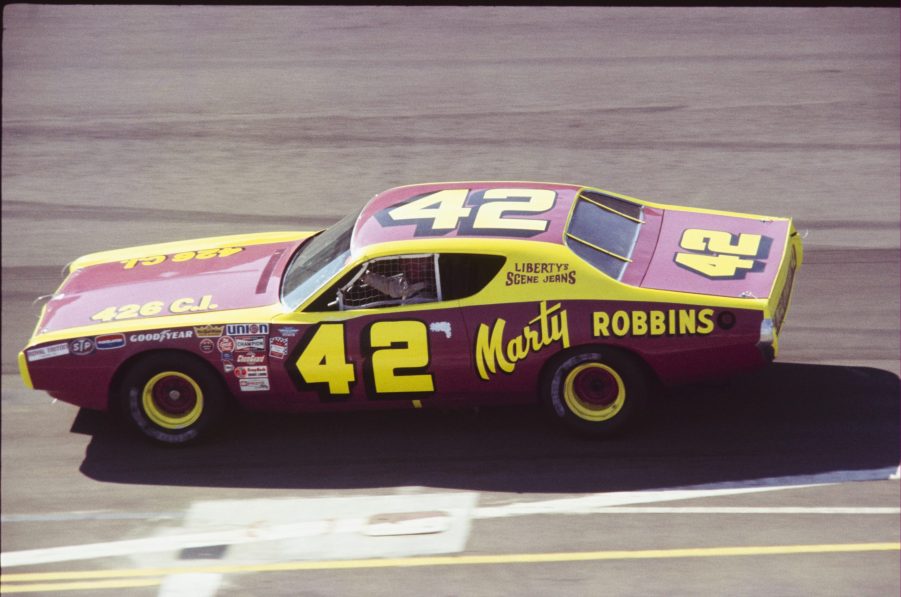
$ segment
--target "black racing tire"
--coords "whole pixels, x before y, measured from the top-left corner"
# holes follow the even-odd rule
[[[592,347],[565,352],[548,365],[542,390],[542,398],[552,418],[573,430],[596,436],[612,436],[633,425],[647,407],[651,384],[646,370],[637,359],[622,351],[606,347]]]
[[[184,353],[162,352],[148,354],[132,365],[124,375],[120,389],[122,414],[143,436],[155,442],[167,445],[182,445],[193,442],[206,435],[222,417],[225,409],[227,391],[221,379],[207,364],[192,356]]]

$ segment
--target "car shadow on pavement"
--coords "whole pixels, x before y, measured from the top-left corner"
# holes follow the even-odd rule
[[[779,484],[782,478],[897,467],[899,460],[899,377],[893,373],[873,368],[795,364],[787,363],[716,385],[698,385],[671,390],[659,396],[644,423],[621,437],[603,440],[574,435],[552,424],[538,407],[448,411],[410,411],[301,415],[297,416],[242,414],[206,442],[185,448],[158,447],[121,428],[121,423],[105,415],[81,410],[72,431],[92,434],[80,471],[90,478],[105,482],[186,486],[327,489],[415,486],[505,492],[605,492],[722,484],[731,485],[766,479]]]

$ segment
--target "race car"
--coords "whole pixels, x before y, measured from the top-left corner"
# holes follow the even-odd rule
[[[17,357],[24,384],[83,408],[118,411],[147,438],[168,444],[183,444],[208,434],[230,404],[261,411],[309,411],[544,403],[550,417],[576,430],[606,437],[631,425],[645,408],[654,388],[754,370],[773,360],[802,255],[802,242],[789,218],[750,215],[653,203],[582,185],[528,182],[454,182],[401,186],[378,194],[357,211],[323,231],[244,234],[126,248],[81,256],[67,267],[63,283],[43,307],[34,334]]]

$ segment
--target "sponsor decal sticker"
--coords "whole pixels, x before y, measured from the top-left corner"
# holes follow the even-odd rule
[[[217,347],[219,351],[223,353],[235,351],[235,343],[234,339],[229,336],[222,336],[217,342]]]
[[[283,336],[291,338],[295,337],[299,331],[299,328],[293,327],[282,327],[277,331]]]
[[[203,326],[194,326],[194,332],[198,338],[217,338],[223,335],[224,325],[205,325]]]
[[[675,336],[690,335],[706,335],[711,333],[715,327],[713,318],[714,310],[710,308],[697,309],[637,310],[632,311],[618,310],[611,313],[601,311],[593,313],[593,337]]]
[[[154,341],[158,342],[181,339],[189,339],[193,337],[193,330],[174,330],[167,329],[161,331],[133,334],[129,337],[129,341],[134,342],[139,342]]]
[[[266,336],[247,336],[245,337],[234,337],[236,351],[237,350],[255,350],[266,351]]]
[[[269,355],[275,358],[283,359],[287,356],[288,343],[288,339],[283,337],[272,337],[270,340],[270,348]]]
[[[236,377],[243,379],[258,378],[268,378],[268,367],[264,365],[262,366],[247,366],[237,367],[234,372]]]
[[[245,335],[269,334],[269,328],[268,324],[253,323],[255,324],[234,324],[226,325],[225,331],[226,335],[232,336]]]
[[[90,338],[79,338],[69,342],[69,349],[72,354],[80,356],[88,355],[94,352],[95,347],[94,340]]]
[[[249,379],[243,378],[245,379],[238,379],[240,390],[245,392],[256,391],[268,391],[270,387],[268,378],[253,378]]]
[[[223,369],[225,373],[229,373],[233,371],[234,369],[234,364],[230,361],[223,361]]]
[[[213,352],[215,348],[215,342],[209,338],[205,338],[200,341],[199,347],[202,352],[208,354]]]
[[[96,349],[101,350],[119,349],[126,345],[126,341],[123,334],[110,334],[106,335],[98,336],[95,339],[95,345]]]
[[[229,352],[223,352],[225,353],[221,353],[221,356],[222,360],[232,361],[233,359],[233,353]]]
[[[529,284],[553,283],[576,284],[576,272],[570,269],[570,265],[566,263],[546,262],[516,262],[512,271],[506,272],[505,286]]]
[[[28,350],[26,353],[28,362],[32,362],[65,355],[69,355],[69,347],[68,343],[62,343],[49,346]]]
[[[236,362],[240,364],[257,364],[264,363],[267,357],[266,357],[265,353],[245,352],[237,353]]]
[[[541,301],[539,308],[539,314],[528,322],[519,333],[506,340],[504,335],[506,320],[498,318],[491,327],[483,323],[479,325],[475,343],[475,358],[480,379],[489,380],[489,374],[495,374],[499,370],[508,374],[513,373],[517,363],[527,358],[532,352],[536,352],[556,342],[560,343],[563,348],[569,348],[569,338],[567,316],[567,311],[558,303],[549,307],[546,301]]]

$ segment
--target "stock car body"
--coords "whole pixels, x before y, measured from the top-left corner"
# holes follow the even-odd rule
[[[523,182],[462,182],[400,186],[377,195],[360,210],[321,232],[278,232],[209,238],[115,250],[82,256],[68,266],[62,284],[44,306],[32,337],[19,356],[20,373],[27,385],[85,409],[119,410],[147,437],[170,444],[192,441],[215,423],[229,401],[252,410],[283,411],[438,407],[543,402],[552,417],[575,428],[603,435],[618,431],[641,411],[654,382],[671,385],[752,370],[773,360],[802,254],[801,242],[790,219],[663,205],[580,185]]]

